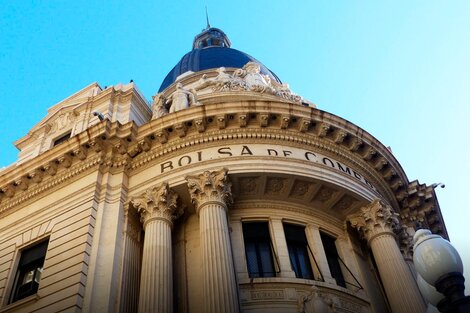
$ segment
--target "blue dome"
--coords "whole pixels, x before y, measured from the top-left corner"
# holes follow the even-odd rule
[[[168,74],[159,88],[159,93],[175,82],[176,78],[182,74],[188,71],[196,72],[209,69],[214,69],[222,67],[231,68],[241,68],[247,63],[251,61],[259,64],[261,69],[261,73],[268,76],[276,81],[281,82],[277,76],[261,63],[254,58],[247,54],[238,50],[230,48],[230,43],[223,32],[215,28],[210,28],[197,36],[193,45],[193,50],[183,56],[181,60],[176,65]],[[217,34],[217,40],[214,39]],[[218,44],[214,44],[215,40]]]

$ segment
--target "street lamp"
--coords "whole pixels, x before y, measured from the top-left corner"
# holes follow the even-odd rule
[[[430,230],[422,229],[416,232],[414,236],[414,251],[413,260],[416,270],[419,274],[429,285],[434,286],[437,291],[444,294],[445,298],[439,301],[437,305],[439,311],[445,313],[451,312],[460,313],[470,313],[470,296],[465,296],[464,291],[465,289],[463,273],[463,265],[460,257],[456,249],[449,242],[438,235],[432,234]],[[424,294],[425,298],[428,295]]]

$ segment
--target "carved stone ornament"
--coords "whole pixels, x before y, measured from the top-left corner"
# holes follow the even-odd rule
[[[400,246],[400,250],[402,254],[405,259],[412,260],[413,258],[413,237],[408,231],[407,227],[401,227],[398,236]]]
[[[57,131],[61,131],[67,128],[71,128],[76,119],[79,114],[80,113],[74,112],[66,112],[60,114],[51,121],[48,122],[45,127],[45,132],[48,133],[54,133]]]
[[[395,233],[399,231],[400,225],[398,218],[398,214],[394,212],[391,206],[378,199],[376,199],[368,205],[360,209],[359,213],[349,216],[348,219],[352,226],[358,230],[366,239],[368,242],[376,236],[383,233]]]
[[[238,91],[250,91],[274,95],[288,100],[301,103],[302,99],[300,96],[292,93],[287,84],[282,84],[261,73],[260,65],[254,62],[249,62],[242,67],[242,69],[238,69],[231,74],[226,73],[224,66],[218,69],[218,75],[212,79],[208,79],[205,74],[198,82],[195,89],[198,90],[204,89],[210,87],[215,92]]]
[[[174,191],[170,190],[167,183],[164,183],[157,187],[150,188],[140,195],[130,200],[135,209],[137,209],[140,214],[142,223],[144,224],[144,228],[149,221],[157,219],[164,220],[170,223],[171,227],[173,225],[173,221],[180,217],[183,213],[183,208],[178,203],[178,196]]]
[[[164,116],[168,114],[168,110],[166,106],[167,99],[163,97],[163,93],[159,93],[152,97],[153,98],[152,107],[152,119],[155,119]]]
[[[186,179],[188,183],[189,192],[191,197],[191,201],[199,207],[206,202],[213,201],[221,202],[227,206],[232,203],[231,183],[228,178],[227,173],[227,169],[223,168],[216,171],[206,171],[202,174],[195,176],[187,176]]]
[[[320,292],[318,288],[313,285],[309,294],[305,295],[301,295],[298,299],[298,313],[335,313],[336,311],[333,301],[330,296],[327,295]]]

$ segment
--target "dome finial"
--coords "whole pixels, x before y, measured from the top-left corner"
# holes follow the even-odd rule
[[[207,6],[205,6],[206,14],[206,21],[207,23],[206,30],[210,28],[211,28],[211,26],[209,20]]]

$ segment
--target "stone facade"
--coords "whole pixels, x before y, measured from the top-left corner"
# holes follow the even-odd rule
[[[154,97],[151,108],[133,84],[102,89],[94,83],[50,109],[46,118],[15,144],[21,149],[18,162],[0,171],[0,312],[183,312],[187,313],[230,312],[425,312],[425,304],[417,288],[413,273],[406,261],[410,255],[408,237],[420,225],[447,236],[433,187],[409,181],[391,152],[367,132],[338,116],[316,109],[314,105],[291,92],[288,85],[279,83],[260,73],[259,67],[252,62],[241,68],[214,68],[186,74]],[[44,240],[48,242],[37,291],[16,301],[24,261],[33,247]],[[250,226],[266,227],[266,247],[248,240]],[[288,234],[288,226],[302,231],[297,239]],[[63,134],[70,136],[60,143],[54,141]],[[100,112],[104,117],[101,121],[93,112]],[[265,269],[254,272],[254,264]]]

